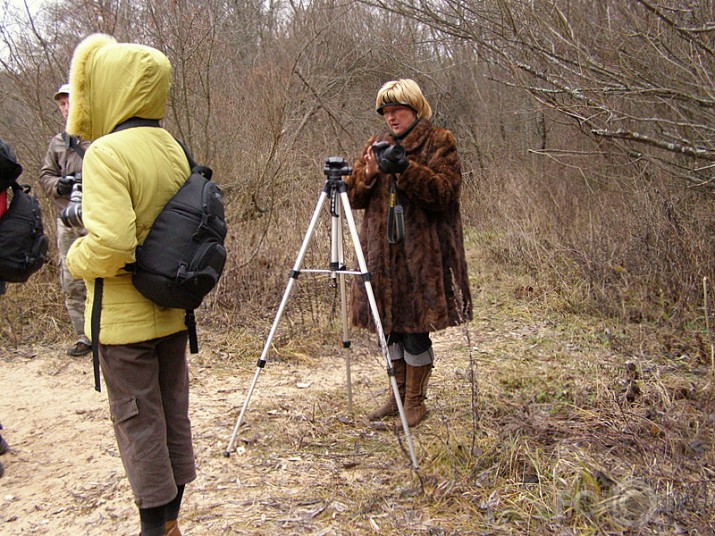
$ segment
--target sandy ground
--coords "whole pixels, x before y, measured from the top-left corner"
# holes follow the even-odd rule
[[[430,524],[415,512],[396,513],[390,497],[409,495],[415,480],[409,459],[394,433],[374,431],[361,416],[389,386],[382,356],[367,348],[351,350],[354,413],[348,413],[344,350],[337,345],[333,356],[301,364],[272,361],[261,371],[236,443],[237,451],[229,457],[223,456],[256,368],[256,361],[239,367],[214,364],[221,352],[202,347],[200,357],[191,360],[191,411],[199,478],[188,487],[180,519],[184,535],[255,534],[399,534],[400,518],[408,519],[412,528]],[[64,346],[0,349],[0,421],[12,450],[1,458],[6,474],[0,481],[0,534],[103,535],[107,534],[138,535],[138,516],[111,429],[105,392],[94,391],[91,358],[69,358]],[[366,502],[365,489],[382,490]],[[432,383],[440,385],[438,368]],[[415,445],[419,445],[419,431],[414,432]]]

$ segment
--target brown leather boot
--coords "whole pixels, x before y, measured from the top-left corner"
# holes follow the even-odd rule
[[[370,413],[367,416],[369,420],[379,420],[389,416],[397,415],[398,409],[391,383],[390,381],[390,398],[384,405]],[[391,361],[394,373],[394,374],[401,400],[404,401],[405,395],[406,369],[406,364],[404,359]]]
[[[165,536],[182,536],[182,535],[179,529],[177,520],[165,521]]]
[[[427,387],[433,366],[432,364],[417,367],[407,364],[406,369],[406,385],[404,409],[408,426],[413,427],[420,423],[427,415],[427,408],[424,401],[426,397]],[[403,427],[399,418],[395,422],[396,427]]]

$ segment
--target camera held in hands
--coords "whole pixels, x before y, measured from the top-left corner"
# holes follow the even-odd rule
[[[378,167],[383,173],[394,174],[402,173],[407,169],[409,162],[406,157],[404,148],[400,144],[391,145],[386,141],[381,141],[373,144],[372,149],[374,155],[378,163]]]
[[[69,203],[60,213],[60,218],[64,225],[68,227],[83,228],[82,213],[82,178],[81,173],[77,173],[74,177]]]

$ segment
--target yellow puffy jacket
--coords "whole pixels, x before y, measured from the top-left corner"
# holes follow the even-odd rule
[[[93,142],[84,157],[83,176],[82,218],[88,234],[73,243],[67,255],[67,267],[73,275],[84,280],[87,286],[86,332],[91,333],[91,318],[95,278],[104,278],[100,341],[104,344],[130,344],[168,335],[185,329],[183,310],[162,308],[142,296],[134,287],[125,266],[135,261],[135,249],[146,237],[153,222],[165,204],[184,182],[189,173],[189,164],[181,147],[164,128],[139,127],[113,132],[116,126],[130,118],[162,119],[165,111],[171,80],[171,66],[165,55],[153,48],[135,44],[117,43],[110,35],[94,34],[83,40],[74,52],[70,71],[71,101],[67,129],[69,133]]]

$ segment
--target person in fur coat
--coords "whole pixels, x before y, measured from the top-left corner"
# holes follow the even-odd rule
[[[454,136],[449,130],[433,126],[430,120],[432,110],[417,83],[408,78],[387,82],[377,93],[376,110],[385,120],[388,130],[369,139],[346,180],[351,207],[364,210],[360,238],[383,330],[386,335],[392,370],[387,372],[395,375],[409,427],[419,424],[427,414],[425,399],[434,359],[430,333],[469,321],[472,317],[472,303],[465,256],[460,208],[461,165]],[[376,331],[362,280],[354,279],[351,321],[356,326]],[[399,412],[392,392],[386,404],[367,415],[370,420],[384,419]]]

